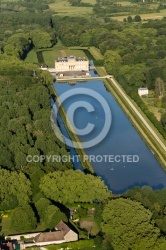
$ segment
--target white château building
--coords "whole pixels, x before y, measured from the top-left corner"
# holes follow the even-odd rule
[[[89,72],[89,61],[84,57],[80,57],[76,58],[75,56],[71,56],[67,57],[63,57],[57,58],[59,59],[55,61],[55,72],[57,73],[61,72],[78,71],[84,71]]]

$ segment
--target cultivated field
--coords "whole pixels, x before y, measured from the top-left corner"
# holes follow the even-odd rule
[[[90,3],[91,5],[95,5],[96,4],[96,0],[83,0],[80,2],[85,3]]]
[[[85,15],[89,14],[88,15],[93,13],[93,7],[79,7],[71,6],[69,2],[66,0],[56,0],[56,2],[54,3],[49,4],[50,9],[54,10],[57,13],[55,14],[69,16],[77,15],[81,16],[79,15]]]
[[[161,18],[166,17],[166,9],[164,10],[159,11],[161,12],[155,13],[139,14],[141,17],[143,21],[145,21],[149,19],[163,19]],[[128,15],[123,15],[121,16],[116,16],[110,18],[120,21],[123,21],[123,19],[128,17]],[[135,15],[131,15],[132,17],[133,19]]]

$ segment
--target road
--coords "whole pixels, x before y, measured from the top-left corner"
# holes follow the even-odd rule
[[[143,123],[150,132],[155,139],[165,151],[166,153],[166,147],[165,145],[160,139],[155,132],[150,126],[143,116],[141,114],[136,108],[127,96],[119,86],[115,80],[115,79],[111,77],[111,79],[110,79],[116,88],[121,94],[126,101],[134,111],[137,115],[142,123]]]

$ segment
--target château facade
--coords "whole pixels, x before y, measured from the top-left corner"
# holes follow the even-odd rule
[[[55,72],[57,73],[61,72],[74,71],[85,71],[89,72],[89,61],[84,57],[80,57],[76,58],[75,56],[71,56],[67,57],[63,57],[57,58],[59,59],[55,61]]]

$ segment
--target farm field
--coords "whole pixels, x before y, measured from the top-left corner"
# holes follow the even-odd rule
[[[85,15],[89,14],[88,15],[93,13],[93,7],[79,7],[71,6],[69,2],[65,0],[58,0],[54,3],[49,4],[50,9],[54,10],[57,13],[55,14],[62,15],[70,16],[77,15]]]
[[[89,3],[93,5],[97,4],[96,3],[96,0],[83,0],[80,2],[85,3]]]
[[[123,6],[128,6],[135,5],[135,3],[132,3],[128,1],[119,1],[115,3],[118,4],[119,4]]]
[[[143,21],[145,21],[149,19],[163,19],[161,18],[166,17],[166,10],[161,10],[161,11],[157,13],[157,12],[155,13],[139,14],[141,17]],[[121,16],[117,16],[111,17],[112,19],[120,21],[123,21],[123,19],[128,17],[128,15],[123,15]],[[133,19],[133,17],[136,15],[131,15]]]

